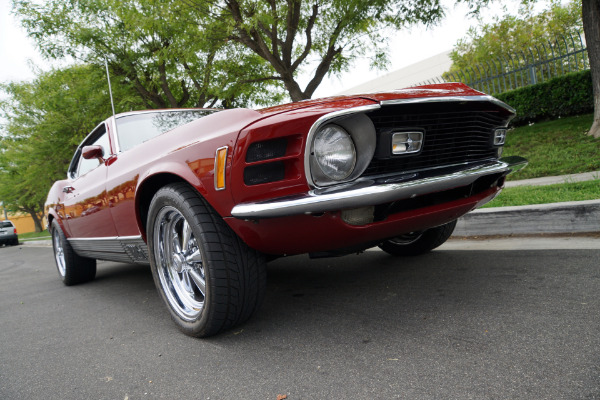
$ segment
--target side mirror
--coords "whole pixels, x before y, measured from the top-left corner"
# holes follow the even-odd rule
[[[82,149],[82,157],[85,159],[93,159],[97,158],[103,161],[104,150],[103,150],[102,146],[98,145],[92,145],[88,146],[84,146]]]

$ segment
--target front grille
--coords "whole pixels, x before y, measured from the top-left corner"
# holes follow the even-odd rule
[[[384,106],[378,110],[367,114],[373,122],[376,129],[378,148],[375,156],[362,176],[373,176],[447,166],[464,163],[476,163],[497,158],[497,148],[493,146],[493,133],[495,129],[505,125],[510,116],[507,111],[487,102],[451,102],[447,103],[435,103],[396,105]],[[421,152],[414,155],[401,155],[393,156],[390,149],[384,148],[387,142],[381,138],[395,130],[421,129],[425,132],[424,144]]]

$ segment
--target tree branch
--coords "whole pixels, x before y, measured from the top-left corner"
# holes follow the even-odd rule
[[[313,6],[313,11],[309,20],[305,31],[306,35],[306,39],[307,41],[303,52],[293,64],[292,64],[291,68],[294,72],[298,67],[306,58],[309,54],[311,50],[312,46],[312,30],[319,11],[318,4],[315,3]]]

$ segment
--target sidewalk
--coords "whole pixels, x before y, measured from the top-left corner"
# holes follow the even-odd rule
[[[600,232],[600,198],[596,200],[545,204],[525,206],[501,207],[481,209],[476,210],[460,218],[453,236],[460,237],[506,235],[551,234],[584,233]],[[505,187],[530,186],[537,186],[593,180],[598,180],[600,194],[600,171],[595,172],[540,178],[506,182]]]

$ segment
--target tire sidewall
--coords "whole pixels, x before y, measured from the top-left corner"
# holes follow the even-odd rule
[[[211,262],[208,260],[203,239],[201,225],[191,211],[186,201],[182,198],[173,190],[167,188],[163,188],[157,192],[150,204],[147,222],[147,239],[149,254],[149,259],[154,282],[162,299],[166,305],[172,318],[179,328],[188,334],[195,336],[201,334],[207,324],[211,310],[210,301],[212,297],[213,286],[211,282]],[[155,220],[159,213],[163,208],[168,206],[173,207],[182,214],[187,221],[194,235],[204,263],[204,272],[206,285],[204,297],[204,303],[202,311],[198,317],[192,321],[188,321],[182,318],[173,307],[168,299],[159,274],[160,274],[155,252]]]

